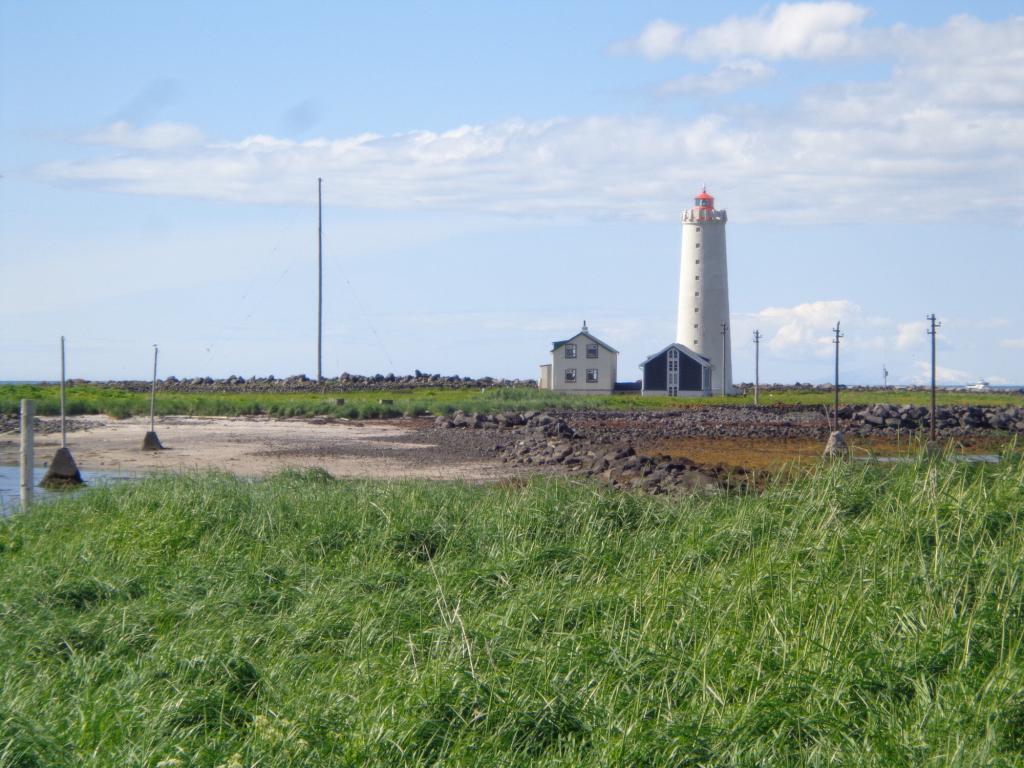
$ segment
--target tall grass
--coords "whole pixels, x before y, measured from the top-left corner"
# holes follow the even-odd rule
[[[696,405],[730,404],[737,405],[752,404],[752,396],[697,398],[644,397],[637,395],[580,396],[528,388],[496,388],[482,390],[425,388],[393,391],[367,391],[347,392],[326,390],[320,393],[157,393],[156,410],[161,415],[228,416],[265,415],[280,417],[388,418],[402,416],[450,414],[455,411],[493,413],[510,410],[568,409],[593,408],[620,410],[678,409]],[[119,418],[149,414],[149,394],[93,385],[76,385],[67,389],[66,406],[69,415],[104,414]],[[21,398],[35,399],[37,413],[45,416],[59,414],[59,387],[51,385],[0,385],[0,413],[16,414]],[[923,392],[855,390],[842,393],[842,402],[864,404],[880,402],[927,404],[928,394]],[[1024,405],[1024,396],[1012,393],[970,393],[942,392],[938,399],[940,404]],[[766,392],[761,401],[766,404],[831,405],[833,396],[827,392],[809,391]]]
[[[94,490],[15,516],[0,528],[0,765],[151,766],[484,766],[1024,765],[1024,532],[1024,461],[1010,454],[1000,466],[935,463],[880,468],[840,462],[759,495],[655,499],[548,479],[517,486],[335,481],[320,471],[288,472],[258,483],[223,475],[167,477]]]

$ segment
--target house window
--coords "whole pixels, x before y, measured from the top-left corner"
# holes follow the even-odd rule
[[[591,384],[598,383],[598,369],[594,368],[587,368],[586,371],[586,383]]]
[[[569,383],[572,384],[576,383],[577,377],[577,371],[575,368],[565,369],[565,383]]]
[[[577,359],[577,345],[573,343],[569,343],[565,345],[565,359]]]
[[[586,357],[590,359],[595,359],[599,357],[598,346],[596,343],[587,344],[586,351]]]

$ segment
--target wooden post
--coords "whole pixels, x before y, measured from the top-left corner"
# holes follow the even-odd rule
[[[32,500],[34,481],[33,475],[34,463],[34,402],[29,399],[22,399],[20,404],[21,426],[20,461],[20,498],[22,511],[26,511],[29,507]]]
[[[930,326],[927,332],[931,338],[931,371],[930,394],[930,442],[934,445],[937,439],[937,429],[936,420],[937,416],[936,399],[936,342],[937,328],[941,326],[933,312],[925,318],[930,322]]]
[[[755,347],[755,376],[754,399],[754,405],[759,406],[759,344],[761,337],[759,330],[755,330],[753,336]]]
[[[725,375],[728,343],[727,341],[728,323],[721,323],[722,332],[721,330],[723,340],[722,345],[722,349],[723,353],[722,358],[721,389],[723,398],[727,394],[726,387],[726,382]]]

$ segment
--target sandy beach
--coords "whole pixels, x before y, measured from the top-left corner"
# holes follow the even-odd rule
[[[73,420],[78,429],[68,432],[68,444],[81,470],[127,472],[222,470],[245,476],[261,476],[289,468],[321,467],[337,477],[459,479],[481,481],[509,476],[511,469],[500,461],[457,454],[448,447],[434,444],[420,436],[423,420],[368,421],[273,419],[262,417],[167,417],[157,420],[156,431],[166,451],[141,451],[141,445],[150,423],[146,418],[112,419],[106,416],[79,416]],[[60,431],[35,435],[35,462],[38,467],[49,461],[60,444]],[[18,464],[19,434],[0,434],[0,464]]]

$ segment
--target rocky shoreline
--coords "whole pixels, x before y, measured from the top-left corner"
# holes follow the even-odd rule
[[[655,493],[689,490],[712,491],[745,486],[751,481],[745,469],[698,465],[684,458],[638,453],[636,446],[683,438],[812,439],[825,440],[832,429],[824,409],[804,406],[695,406],[675,411],[643,412],[574,411],[489,414],[468,414],[460,412],[434,419],[434,432],[462,430],[465,437],[475,433],[479,451],[491,451],[504,462],[516,465],[552,469],[573,475],[597,478],[614,487],[637,489]],[[937,409],[937,431],[942,438],[989,436],[994,431],[1024,434],[1024,409],[953,406]],[[847,432],[866,436],[921,432],[929,428],[928,409],[916,406],[848,406],[840,410],[840,426]]]

